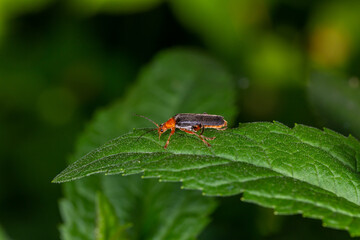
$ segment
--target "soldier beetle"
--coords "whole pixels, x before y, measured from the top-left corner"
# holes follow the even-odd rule
[[[216,137],[209,138],[202,135],[205,128],[211,128],[219,130],[223,130],[227,129],[227,121],[222,116],[218,115],[213,115],[205,113],[201,114],[187,113],[180,113],[172,117],[164,123],[159,125],[152,120],[146,117],[141,115],[136,116],[142,117],[150,121],[156,125],[158,129],[151,129],[153,130],[157,130],[159,135],[159,141],[161,136],[165,132],[170,129],[171,131],[167,141],[164,147],[165,150],[169,144],[171,136],[175,133],[176,128],[187,133],[195,135],[199,137],[207,146],[212,147],[206,140],[212,140]],[[201,134],[197,134],[198,130],[201,130]]]

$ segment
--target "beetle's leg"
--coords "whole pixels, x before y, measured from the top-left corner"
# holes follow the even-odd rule
[[[213,140],[217,137],[207,137],[202,135],[204,131],[204,129],[206,128],[202,127],[202,132],[201,130],[200,136],[201,136],[207,140]]]
[[[202,128],[201,125],[194,125],[193,127],[192,125],[193,131],[197,132],[198,131]]]
[[[184,129],[179,128],[180,130],[190,134],[193,134],[199,137],[207,146],[211,147],[211,145],[203,138],[207,138],[201,135],[199,135],[194,132]]]
[[[164,147],[164,149],[166,149],[169,143],[171,136],[175,133],[175,129],[177,128],[174,127],[170,129],[172,130],[171,131],[167,141]]]
[[[227,129],[227,126],[225,126],[221,128],[217,128],[215,129],[219,130],[223,131]]]
[[[201,131],[200,135],[202,135],[204,131],[204,129],[205,129],[203,125],[200,125],[201,129]]]
[[[208,137],[201,135],[201,136],[207,140],[213,140],[217,137]]]
[[[193,130],[193,131],[198,132],[201,128],[201,133],[198,135],[202,135],[204,131],[204,126],[200,124],[198,125],[196,125],[192,126]]]
[[[204,126],[200,124],[200,125],[193,126],[194,131],[196,131],[196,132],[200,130],[201,128],[201,133],[199,135],[203,137],[203,138],[207,140],[213,140],[217,137],[210,137],[212,138],[204,136],[203,135],[203,133],[205,128]]]

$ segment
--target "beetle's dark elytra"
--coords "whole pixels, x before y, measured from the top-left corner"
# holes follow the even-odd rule
[[[204,113],[205,114],[203,114],[202,114],[180,113],[182,114],[178,114],[173,117],[175,120],[177,127],[181,128],[182,127],[187,127],[196,125],[207,126],[222,126],[226,123],[223,117],[218,115],[212,115]]]

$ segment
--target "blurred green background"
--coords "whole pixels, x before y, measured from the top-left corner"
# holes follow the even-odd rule
[[[114,100],[122,97],[131,87],[141,68],[151,60],[159,51],[178,46],[187,46],[200,49],[219,60],[233,75],[237,93],[236,103],[239,113],[236,121],[279,121],[292,127],[296,122],[321,128],[327,127],[342,133],[360,137],[360,96],[359,92],[360,58],[360,1],[341,1],[227,0],[175,0],[171,1],[151,0],[16,0],[0,0],[0,240],[3,233],[13,239],[59,239],[58,226],[61,222],[57,201],[62,197],[61,185],[50,184],[51,179],[66,166],[66,160],[73,151],[76,138],[97,109],[107,106]],[[272,211],[248,204],[240,203],[238,196],[221,200],[222,204],[213,215],[214,220],[201,236],[204,240],[214,231],[237,232],[233,239],[302,239],[310,235],[314,239],[347,239],[348,233],[321,228],[321,222],[294,216],[285,218],[272,215]],[[227,205],[239,207],[228,209]]]

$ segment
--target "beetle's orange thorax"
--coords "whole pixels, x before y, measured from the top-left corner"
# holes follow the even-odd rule
[[[159,138],[160,140],[161,135],[169,129],[172,129],[170,130],[175,131],[175,126],[176,126],[175,124],[176,122],[174,118],[170,118],[168,121],[160,125],[158,129]]]
[[[167,122],[164,123],[164,127],[166,127],[166,129],[171,129],[175,127],[176,123],[176,122],[174,118],[170,118]]]

